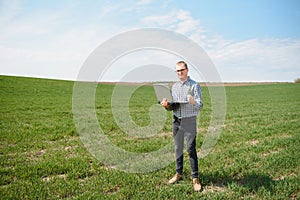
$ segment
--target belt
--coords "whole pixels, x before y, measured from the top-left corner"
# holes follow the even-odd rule
[[[176,117],[178,116],[173,115],[174,120],[175,122],[179,122],[180,123],[181,122],[181,118]]]

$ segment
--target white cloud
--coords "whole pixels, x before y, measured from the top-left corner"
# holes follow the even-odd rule
[[[117,32],[119,28],[109,24],[110,22],[101,21],[101,13],[85,23],[77,22],[75,17],[72,16],[73,11],[69,10],[68,6],[55,10],[46,11],[41,9],[24,14],[22,10],[22,5],[18,5],[20,9],[14,9],[15,3],[8,0],[3,10],[7,10],[5,14],[1,13],[1,16],[8,16],[0,24],[0,74],[6,74],[21,75],[43,77],[53,77],[60,78],[75,79],[82,64],[91,52],[97,46]],[[108,15],[115,10],[110,10],[106,14]]]
[[[184,34],[189,34],[194,31],[200,32],[204,28],[200,26],[200,22],[198,19],[194,19],[188,11],[182,10],[174,10],[164,15],[154,15],[143,18],[141,21],[143,24],[151,26],[157,26],[162,27],[173,30],[179,33]]]
[[[20,2],[16,0],[9,0],[5,1],[2,1],[0,4],[0,26],[2,26],[12,20],[19,12],[22,7]]]
[[[177,21],[174,17],[175,13],[173,12],[171,12],[166,15],[155,15],[144,17],[141,21],[143,24],[151,26],[156,26],[160,27],[165,26],[169,27]]]
[[[225,81],[233,81],[237,80],[242,81],[272,80],[276,79],[284,81],[288,80],[293,81],[294,78],[300,76],[300,40],[275,38],[254,38],[242,41],[227,40],[219,34],[210,32],[202,26],[199,19],[193,18],[189,12],[182,10],[173,10],[168,13],[163,15],[151,15],[141,20],[145,24],[155,25],[159,27],[163,27],[182,33],[196,42],[206,51],[216,65]],[[270,71],[273,75],[273,79],[271,76],[266,76],[262,73],[266,73]],[[236,70],[242,70],[238,74]],[[274,76],[277,71],[278,75]]]
[[[147,5],[153,2],[153,0],[141,0],[137,2],[137,5]]]
[[[299,66],[300,61],[300,57],[296,55],[300,55],[300,40],[284,39],[251,39],[249,40],[232,43],[217,49],[211,51],[211,56],[219,62],[230,62],[235,61],[237,64],[240,63],[251,65],[254,67],[260,65],[258,66],[268,65],[269,68],[279,68],[283,69],[291,67]]]
[[[19,1],[2,1],[0,8],[0,70],[2,74],[11,72],[15,74],[19,72],[27,75],[31,74],[58,76],[60,78],[74,76],[91,51],[104,41],[121,32],[127,31],[133,28],[156,27],[172,30],[185,35],[199,44],[208,54],[216,65],[225,81],[274,80],[293,80],[300,75],[300,40],[276,38],[254,38],[242,41],[229,40],[223,37],[221,33],[210,32],[208,27],[204,27],[199,18],[194,18],[190,12],[182,9],[168,8],[164,7],[165,3],[160,4],[156,1],[148,0],[143,0],[136,2],[132,2],[129,7],[126,2],[111,3],[109,2],[97,4],[93,14],[88,15],[84,12],[78,12],[81,5],[63,6],[56,10],[44,10],[40,9],[25,13]],[[264,72],[272,72],[272,76],[264,76]],[[243,71],[238,73],[237,69]],[[74,12],[79,14],[74,16]],[[71,75],[67,71],[72,71]],[[78,18],[82,21],[77,22]]]
[[[189,33],[193,31],[198,30],[198,27],[201,31],[202,27],[201,28],[200,24],[199,20],[194,19],[190,14],[190,13],[186,11],[180,10],[177,14],[176,16],[178,20],[178,23],[175,31],[176,31],[183,34]]]
[[[235,80],[240,80],[238,81],[246,80],[250,81],[267,80],[272,81],[276,80],[287,81],[291,81],[300,75],[300,40],[284,39],[250,39],[239,42],[232,42],[220,48],[208,51],[211,57],[222,73],[225,79],[230,81]],[[238,69],[240,73],[235,77],[233,75]]]

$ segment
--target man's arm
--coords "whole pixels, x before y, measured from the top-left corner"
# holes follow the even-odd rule
[[[175,109],[178,108],[179,104],[180,103],[168,103],[167,99],[165,98],[161,101],[161,105],[167,110],[170,111]]]
[[[200,109],[203,107],[202,97],[202,93],[201,88],[199,84],[195,84],[197,85],[194,85],[193,95],[189,96],[189,100],[188,98],[190,104],[192,104]]]

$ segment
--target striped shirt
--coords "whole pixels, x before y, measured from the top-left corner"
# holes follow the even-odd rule
[[[173,110],[175,116],[179,118],[182,118],[196,116],[198,115],[199,111],[203,106],[202,99],[202,93],[200,85],[189,77],[188,78],[184,83],[179,82],[175,83],[172,88],[172,93],[173,101],[176,102],[186,102],[188,101],[188,97],[186,96],[191,95],[195,100],[195,105],[188,103],[180,103],[180,106]]]

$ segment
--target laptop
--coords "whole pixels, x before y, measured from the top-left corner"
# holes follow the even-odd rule
[[[159,83],[161,84],[153,84],[153,85],[157,98],[159,105],[161,101],[165,98],[168,100],[168,103],[188,103],[188,101],[186,100],[178,101],[174,102],[169,84]]]

